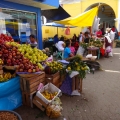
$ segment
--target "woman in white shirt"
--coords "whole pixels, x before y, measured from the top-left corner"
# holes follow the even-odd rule
[[[59,51],[63,52],[64,50],[65,44],[61,38],[56,45],[56,46],[58,50]]]

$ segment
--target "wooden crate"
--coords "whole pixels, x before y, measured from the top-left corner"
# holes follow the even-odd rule
[[[39,98],[40,97],[35,96],[33,100],[33,102],[37,107],[43,111],[45,111],[45,109],[46,109],[48,105]]]
[[[33,99],[33,98],[36,94],[36,89],[35,91],[31,93],[25,92],[22,91],[22,95],[23,105],[29,106],[29,107],[33,108],[33,101],[32,103]],[[46,83],[44,80],[43,84],[45,85]]]
[[[41,74],[33,76],[35,77],[22,78],[21,76],[20,83],[20,84],[22,92],[29,93],[29,94],[37,90],[38,87],[40,83],[44,83],[45,85],[45,73],[41,73]]]
[[[57,72],[57,73],[50,75],[46,74],[45,77],[47,82],[50,82],[56,86],[60,83],[60,72]]]
[[[3,70],[0,70],[0,74],[3,74]]]
[[[34,95],[35,97],[36,92],[30,93],[30,94],[23,92],[22,93],[22,97],[23,105],[29,106],[29,107],[33,108],[33,102],[32,102]]]
[[[0,64],[0,70],[4,69],[3,68],[2,64],[1,66]]]
[[[92,56],[97,56],[97,50],[88,50],[88,54],[92,54]]]

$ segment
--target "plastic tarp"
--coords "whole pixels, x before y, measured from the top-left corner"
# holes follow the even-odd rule
[[[94,19],[98,12],[98,7],[94,7],[96,8],[92,8],[92,9],[85,12],[75,17],[70,17],[70,18],[59,21],[54,21],[57,23],[66,25],[79,26],[83,27],[86,26],[92,26],[94,21]]]
[[[96,32],[99,28],[99,24],[100,18],[95,17],[94,22],[92,28],[92,33]]]
[[[16,78],[13,78],[6,82],[0,83],[0,110],[13,110],[17,108],[22,105],[22,96],[20,88],[20,78],[18,77],[14,77]]]

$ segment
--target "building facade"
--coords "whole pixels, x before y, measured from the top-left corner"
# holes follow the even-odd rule
[[[98,13],[98,17],[102,18],[101,19],[100,22],[102,26],[104,23],[105,27],[109,27],[116,26],[116,28],[118,28],[119,33],[120,31],[120,0],[81,0],[80,2],[68,4],[63,4],[63,8],[72,16],[77,16],[79,14],[83,13],[83,12],[92,8],[96,6],[100,5]]]

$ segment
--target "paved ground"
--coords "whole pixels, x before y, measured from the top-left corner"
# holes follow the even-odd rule
[[[114,49],[114,57],[108,58],[104,58],[100,60],[100,61],[102,68],[107,71],[99,71],[94,73],[96,74],[88,74],[86,79],[84,79],[83,84],[83,94],[80,96],[71,97],[63,95],[61,98],[61,99],[63,103],[63,108],[64,108],[62,117],[54,120],[63,120],[63,118],[66,118],[68,120],[120,120],[120,49],[118,48],[116,49]],[[40,110],[36,108],[33,109],[23,106],[16,110],[22,117],[23,120],[50,120],[49,118],[45,116],[43,117],[35,118],[39,113],[40,115]]]

